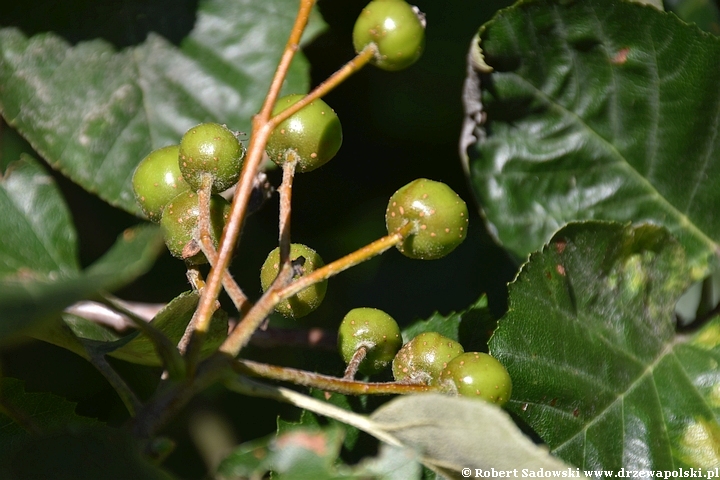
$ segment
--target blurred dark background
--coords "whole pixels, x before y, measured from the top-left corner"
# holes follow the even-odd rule
[[[425,0],[415,2],[428,18],[426,50],[419,62],[405,71],[392,73],[367,67],[324,98],[342,119],[345,140],[338,156],[321,169],[295,178],[292,224],[293,240],[316,248],[327,263],[385,234],[384,215],[387,200],[395,190],[419,177],[446,182],[466,200],[472,212],[468,240],[445,259],[427,262],[407,259],[393,250],[330,280],[327,298],[319,310],[299,323],[334,330],[347,310],[364,305],[384,309],[404,325],[437,312],[444,314],[462,310],[486,292],[494,315],[501,315],[505,308],[505,285],[515,275],[516,265],[491,241],[477,212],[459,161],[458,142],[463,116],[461,93],[466,68],[465,59],[471,40],[478,27],[509,2],[460,0],[441,2]],[[0,5],[0,26],[17,26],[27,35],[53,30],[73,43],[100,37],[112,42],[118,49],[141,43],[151,30],[178,44],[193,27],[197,2],[184,0],[115,1],[69,0],[65,2],[7,0]],[[115,423],[123,422],[125,412],[115,393],[87,362],[58,348],[33,341],[1,352],[3,374],[26,380],[27,390],[55,392],[79,403],[77,412]],[[108,205],[55,173],[72,211],[79,235],[81,262],[86,266],[103,254],[123,230],[140,220]],[[353,56],[351,33],[355,19],[366,1],[319,1],[319,8],[329,27],[304,50],[312,65],[312,84],[317,84]],[[214,389],[194,401],[184,415],[203,409],[223,413],[241,442],[274,431],[276,416],[297,417],[297,410],[270,402],[242,397]],[[260,295],[259,269],[268,252],[277,244],[277,198],[272,199],[248,221],[232,271],[239,283],[253,299]],[[165,253],[150,273],[116,294],[122,298],[161,303],[188,289],[183,264]],[[203,466],[187,437],[185,416],[169,427],[168,434],[181,439],[176,451],[167,462],[184,479],[202,476]],[[337,374],[342,364],[327,365],[328,356],[290,349],[261,352],[254,349],[250,353],[275,363],[303,363],[309,368]],[[148,396],[153,390],[158,371],[114,362],[139,391]],[[3,155],[23,146],[4,123],[0,131]],[[275,185],[279,184],[278,172],[269,173]],[[251,411],[254,424],[242,420]]]

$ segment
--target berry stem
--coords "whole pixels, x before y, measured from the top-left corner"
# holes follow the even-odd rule
[[[204,173],[201,183],[201,188],[197,191],[198,197],[198,207],[200,211],[198,218],[198,237],[200,248],[212,267],[217,263],[217,252],[214,247],[210,231],[210,217],[213,176]],[[189,323],[179,344],[182,351],[187,351],[187,361],[192,366],[197,360],[197,355],[200,350],[202,336],[198,336],[194,339],[190,338],[195,332],[206,333],[209,327],[210,317],[206,318],[194,315]],[[223,286],[241,315],[249,310],[252,304],[227,270],[224,270],[222,282]],[[194,345],[188,349],[188,345]]]
[[[356,350],[347,366],[343,376],[343,380],[353,380],[356,375],[360,365],[367,355],[367,347],[361,346]]]
[[[214,302],[219,294],[221,282],[227,268],[247,211],[248,203],[253,187],[254,180],[262,162],[266,144],[270,135],[275,127],[315,99],[323,96],[365,65],[374,57],[377,47],[373,44],[369,45],[303,99],[271,118],[271,113],[292,59],[298,48],[301,35],[307,23],[310,12],[314,4],[314,0],[301,0],[300,7],[292,30],[261,111],[253,119],[253,128],[245,162],[231,208],[230,216],[220,240],[217,258],[208,276],[206,286],[203,290],[196,315],[202,324],[209,324]],[[244,327],[236,336],[234,330],[231,336],[235,338],[231,351],[235,356],[247,342],[252,333],[263,321],[253,317],[249,323],[240,322],[236,329],[243,325],[256,325],[251,331]],[[329,274],[327,278],[359,262],[359,261]],[[305,284],[306,287],[323,279],[321,278]],[[382,251],[398,243],[401,237]],[[283,295],[278,301],[290,296]],[[229,338],[224,345],[228,344]]]
[[[386,251],[390,248],[400,243],[413,227],[413,224],[407,224],[395,232],[379,239],[339,259],[293,281],[293,267],[289,264],[280,266],[280,272],[274,282],[261,298],[238,324],[221,346],[220,351],[235,357],[248,342],[255,330],[261,325],[265,318],[279,302],[292,296],[307,287],[327,279],[349,268],[365,261]],[[282,278],[284,273],[286,278]]]
[[[242,170],[232,205],[229,219],[220,238],[217,259],[209,274],[206,286],[203,290],[196,314],[199,321],[205,324],[209,322],[215,301],[220,293],[221,283],[228,266],[246,214],[255,179],[261,165],[267,141],[275,125],[269,122],[272,111],[293,58],[299,47],[300,40],[308,21],[312,8],[315,4],[315,0],[301,0],[296,18],[261,111],[252,119],[253,126],[246,159]]]
[[[401,442],[388,432],[379,428],[377,424],[365,416],[340,408],[336,406],[283,387],[278,387],[264,384],[242,376],[226,377],[224,384],[227,388],[236,392],[252,396],[267,398],[286,403],[328,417],[357,428],[370,434],[389,445],[402,446]]]
[[[291,242],[290,227],[291,211],[292,187],[297,160],[294,152],[290,151],[287,155],[287,159],[283,166],[283,175],[282,182],[278,190],[280,199],[279,212],[279,232],[280,264],[287,264],[290,254]]]
[[[418,384],[391,382],[363,382],[345,378],[340,378],[297,369],[266,364],[243,359],[236,359],[232,367],[237,373],[274,380],[290,382],[294,384],[349,395],[384,394],[413,394],[434,391],[436,388],[423,384]]]
[[[325,280],[386,251],[392,247],[402,242],[407,234],[411,232],[414,227],[412,224],[408,223],[394,232],[375,241],[341,258],[299,278],[278,292],[281,299],[289,298],[305,288],[321,281]]]

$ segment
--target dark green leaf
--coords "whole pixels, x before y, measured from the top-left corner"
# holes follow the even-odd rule
[[[684,467],[716,467],[720,461],[720,396],[720,370],[720,320],[715,319],[695,335],[675,333],[674,305],[690,281],[683,248],[664,228],[648,225],[632,227],[614,223],[590,222],[567,225],[540,252],[533,254],[509,289],[509,311],[500,321],[490,344],[491,351],[508,369],[513,380],[513,393],[509,407],[537,432],[556,455],[585,469],[639,469],[662,470]]]
[[[708,273],[710,261],[716,263],[720,237],[720,218],[711,207],[720,203],[720,91],[720,69],[714,68],[720,55],[720,40],[652,7],[617,0],[587,1],[529,0],[504,10],[481,28],[470,55],[474,70],[466,82],[465,99],[468,116],[462,141],[472,183],[490,224],[501,242],[521,257],[540,247],[562,225],[573,220],[593,219],[649,222],[665,225],[687,250],[687,259],[696,280]]]
[[[0,245],[0,277],[11,277],[31,279],[37,277],[44,278],[50,274],[57,276],[78,270],[77,247],[76,234],[68,208],[53,179],[35,159],[22,153],[19,160],[1,164],[0,189],[0,230],[2,234]]]
[[[107,479],[168,480],[173,478],[170,474],[149,462],[139,451],[137,440],[124,430],[112,429],[105,427],[87,427],[78,429],[72,429],[53,435],[34,438],[26,443],[14,453],[5,468],[4,478],[22,479],[87,480]]]
[[[704,30],[716,35],[720,35],[720,12],[718,4],[712,0],[667,0],[668,8],[678,15],[683,20],[689,23],[694,23]]]
[[[42,392],[26,392],[22,381],[12,378],[0,378],[0,459],[5,460],[7,455],[31,438],[32,434],[52,433],[72,425],[92,425],[99,424],[97,420],[75,414],[76,404],[54,394]]]
[[[231,129],[249,131],[251,116],[258,111],[294,20],[298,2],[294,0],[210,0],[201,3],[194,28],[178,49],[160,36],[151,33],[143,44],[117,52],[106,42],[98,40],[81,43],[73,47],[54,34],[40,34],[28,39],[16,29],[0,30],[0,109],[6,120],[20,131],[49,162],[85,188],[112,204],[139,215],[130,184],[131,176],[138,162],[153,149],[178,143],[183,133],[195,124],[206,121],[226,123]],[[299,53],[285,85],[285,92],[305,92],[309,85],[307,60]],[[323,26],[317,14],[312,17],[309,34],[314,36]]]
[[[118,288],[136,278],[143,273],[151,266],[163,245],[159,229],[153,226],[146,225],[126,230],[111,249],[102,257],[83,272],[72,271],[62,272],[41,272],[45,275],[15,275],[0,277],[0,310],[3,314],[0,324],[0,339],[35,327],[35,323],[52,317],[70,304],[102,292]]]
[[[429,332],[436,332],[461,343],[466,351],[487,351],[487,343],[496,325],[496,321],[489,310],[486,296],[482,295],[476,302],[463,312],[451,314],[447,316],[436,313],[426,320],[419,320],[405,328],[402,333],[404,343],[408,342],[420,333]]]
[[[152,326],[167,337],[172,345],[177,345],[181,338],[196,309],[200,297],[196,291],[189,291],[178,296],[160,311],[151,322]],[[132,340],[122,339],[115,345],[111,344],[101,347],[112,356],[129,362],[154,366],[158,366],[162,364],[152,340],[142,333],[137,333]],[[205,355],[215,351],[227,336],[228,326],[228,319],[225,311],[219,310],[213,314],[207,336],[204,340],[201,353]]]

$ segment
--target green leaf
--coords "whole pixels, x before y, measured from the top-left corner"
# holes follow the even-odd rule
[[[430,332],[436,332],[460,343],[468,351],[487,351],[487,342],[496,326],[496,321],[488,308],[487,297],[483,294],[474,304],[468,307],[465,311],[444,316],[436,312],[429,319],[416,321],[402,330],[403,344],[408,342],[421,333]]]
[[[352,468],[337,462],[343,439],[342,428],[330,427],[325,429],[311,428],[296,428],[286,430],[275,438],[268,437],[241,445],[222,461],[218,469],[220,478],[260,478],[268,472],[272,471],[272,478],[286,480],[312,478],[317,480],[350,478],[375,478],[391,480],[417,479],[420,475],[420,465],[412,451],[402,448],[382,445],[378,457],[367,458]]]
[[[513,381],[513,393],[508,408],[525,420],[560,458],[586,469],[640,469],[661,470],[694,467],[711,468],[720,464],[720,372],[717,367],[720,356],[720,320],[716,318],[696,334],[677,334],[673,306],[690,282],[683,248],[664,228],[650,225],[626,226],[617,223],[587,222],[568,225],[557,233],[541,251],[533,254],[509,289],[509,307],[490,342],[490,350],[507,368]]]
[[[561,226],[570,221],[589,219],[648,222],[665,225],[687,250],[687,259],[696,280],[707,274],[710,262],[717,263],[720,235],[720,218],[710,206],[720,205],[720,126],[720,71],[715,66],[720,55],[720,40],[655,8],[617,0],[581,1],[528,0],[502,11],[480,29],[470,54],[473,71],[466,81],[465,100],[467,115],[462,144],[472,184],[492,230],[504,245],[521,257],[539,248]]]
[[[31,438],[32,434],[51,433],[72,425],[95,425],[99,423],[96,419],[80,416],[75,413],[76,404],[54,394],[43,392],[26,392],[23,381],[12,378],[0,378],[0,463],[14,450]]]
[[[713,0],[667,0],[668,5],[670,10],[677,14],[681,19],[689,23],[694,23],[704,30],[716,35],[720,35],[720,12],[719,7]]]
[[[66,430],[58,434],[34,438],[27,442],[12,455],[8,462],[3,478],[96,480],[103,478],[129,478],[141,480],[168,480],[174,478],[169,473],[154,465],[140,454],[137,440],[124,430],[97,426]]]
[[[1,158],[0,195],[0,229],[3,233],[3,240],[0,244],[0,277],[14,276],[20,278],[44,277],[54,272],[55,275],[77,271],[79,267],[77,256],[77,237],[68,208],[57,186],[52,178],[36,160],[22,153],[18,160],[5,163]]]
[[[0,309],[3,313],[0,323],[0,339],[23,332],[31,334],[28,330],[32,328],[40,328],[39,323],[50,318],[72,303],[92,296],[104,291],[109,291],[123,286],[148,270],[163,247],[162,239],[158,227],[145,225],[126,230],[107,253],[84,271],[65,271],[37,272],[32,275],[8,275],[0,277]]]
[[[29,39],[16,29],[0,29],[0,110],[7,121],[21,132],[44,158],[74,181],[114,205],[140,215],[129,182],[136,166],[152,149],[178,143],[183,133],[195,124],[207,121],[226,123],[231,129],[250,132],[250,119],[259,109],[293,23],[298,4],[297,0],[207,0],[200,3],[194,28],[178,49],[157,34],[150,34],[143,44],[117,52],[105,41],[95,40],[72,46],[58,36],[50,33],[40,34]],[[309,86],[308,62],[298,53],[284,87],[285,92],[305,92]],[[305,40],[323,28],[319,15],[314,14]]]
[[[172,345],[177,345],[181,338],[196,309],[199,299],[199,294],[195,291],[188,291],[175,298],[156,315],[150,324],[167,337]],[[116,350],[113,344],[103,345],[102,348],[112,356],[129,362],[154,366],[163,365],[152,341],[143,333],[133,334],[134,338],[128,342],[125,338],[118,341]],[[227,336],[228,326],[228,319],[226,313],[220,309],[213,314],[207,336],[204,340],[201,351],[201,355],[207,355],[215,351]]]
[[[477,469],[515,470],[517,476],[521,477],[521,470],[525,468],[536,472],[540,469],[578,473],[575,469],[568,470],[568,466],[548,453],[546,449],[536,445],[519,430],[507,413],[495,405],[479,400],[435,394],[421,394],[397,398],[376,410],[370,417],[383,430],[400,440],[405,447],[417,450],[424,464],[450,478],[463,478],[462,469],[472,468],[472,477]]]

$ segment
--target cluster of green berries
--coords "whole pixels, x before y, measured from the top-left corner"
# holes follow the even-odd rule
[[[378,373],[391,365],[394,378],[399,382],[424,384],[445,392],[484,400],[502,406],[509,400],[512,390],[512,384],[509,374],[502,364],[490,355],[479,352],[465,352],[459,343],[436,332],[421,333],[403,345],[399,326],[391,316],[380,310],[372,308],[357,308],[350,311],[341,322],[338,337],[338,348],[345,362],[349,364],[358,349],[365,348],[366,354],[358,369],[362,373],[369,375]]]
[[[132,184],[137,202],[149,220],[160,223],[168,248],[173,255],[193,265],[208,262],[196,242],[198,221],[200,214],[197,191],[202,187],[205,178],[210,184],[213,195],[210,200],[210,236],[216,245],[229,214],[230,204],[219,193],[234,185],[239,176],[246,150],[235,134],[223,125],[212,123],[203,123],[188,130],[183,136],[179,145],[163,147],[152,152],[140,162],[133,175]]]

